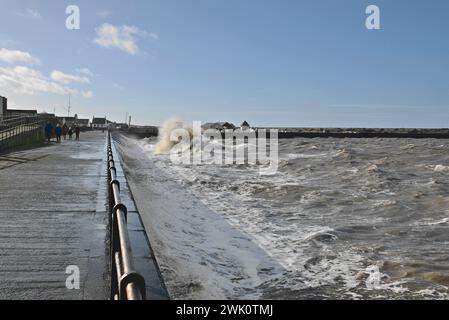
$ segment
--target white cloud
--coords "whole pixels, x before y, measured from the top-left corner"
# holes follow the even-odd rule
[[[77,90],[73,89],[51,81],[44,76],[37,70],[24,66],[18,66],[11,68],[0,68],[0,87],[6,91],[17,92],[15,93],[33,95],[37,93],[51,93],[63,95],[72,94],[76,94]]]
[[[129,26],[125,25],[121,26],[116,26],[106,23],[95,29],[98,37],[94,39],[94,42],[103,47],[108,48],[117,48],[132,55],[136,55],[140,50],[137,44],[137,39],[149,36],[155,40],[159,39],[157,35],[153,33],[150,34],[145,31],[138,28],[134,26]]]
[[[66,74],[60,71],[55,70],[50,74],[51,79],[57,82],[64,84],[69,84],[73,82],[80,83],[85,83],[89,85],[90,81],[88,77],[75,75]]]
[[[42,17],[38,10],[30,8],[28,8],[24,11],[20,12],[17,13],[18,16],[23,17],[35,19],[41,19]]]
[[[77,69],[77,72],[85,75],[90,77],[94,77],[94,73],[92,72],[87,68],[80,68],[82,69]]]
[[[89,99],[93,98],[93,92],[91,91],[83,91],[82,94],[83,97],[87,99]]]
[[[31,55],[30,53],[16,50],[9,50],[1,47],[0,52],[0,61],[6,62],[12,64],[17,62],[21,62],[29,64],[35,64],[39,63],[39,60]]]

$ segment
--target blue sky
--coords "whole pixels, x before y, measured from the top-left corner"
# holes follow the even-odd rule
[[[65,1],[57,0],[33,1],[1,0],[0,39],[0,95],[8,96],[11,106],[64,114],[69,92],[72,96],[72,112],[87,117],[107,115],[112,120],[123,121],[127,111],[137,124],[158,124],[174,116],[188,120],[241,122],[246,119],[253,125],[290,126],[425,127],[449,127],[449,2],[445,0],[420,1],[352,0],[333,1],[329,0],[291,1],[257,0]],[[365,8],[371,4],[379,6],[381,14],[381,30],[366,30],[365,25]],[[65,8],[73,3],[81,9],[81,30],[67,30]]]

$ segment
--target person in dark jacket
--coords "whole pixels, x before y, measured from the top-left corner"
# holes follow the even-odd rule
[[[58,123],[55,129],[55,133],[57,141],[57,143],[60,143],[61,142],[62,130],[61,126]]]
[[[71,126],[68,131],[69,140],[72,140],[73,130]]]
[[[75,128],[76,140],[79,141],[80,135],[80,128],[77,124]]]
[[[66,136],[67,136],[69,128],[68,128],[67,124],[64,124],[62,127],[62,135],[64,140],[66,140]]]
[[[48,142],[50,142],[50,140],[52,136],[53,127],[51,123],[49,122],[48,121],[45,127],[45,131],[46,137]]]

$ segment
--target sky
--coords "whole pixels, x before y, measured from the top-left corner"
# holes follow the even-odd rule
[[[7,97],[11,108],[32,108],[50,113],[67,114],[69,94],[71,98],[71,113],[81,117],[106,116],[113,121],[124,122],[127,113],[131,115],[133,124],[159,125],[169,118],[177,117],[189,121],[229,121],[239,125],[244,119],[254,126],[359,127],[449,127],[449,0],[420,1],[416,0],[340,0],[132,0],[126,1],[0,0],[0,95]],[[368,30],[364,24],[368,16],[365,11],[369,4],[380,8],[380,30]],[[66,8],[71,4],[80,8],[80,30],[66,29]]]

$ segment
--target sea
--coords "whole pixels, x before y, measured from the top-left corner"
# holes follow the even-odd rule
[[[279,140],[278,172],[272,175],[260,175],[260,168],[264,164],[242,165],[219,165],[211,163],[196,165],[172,163],[168,154],[155,154],[157,138],[137,139],[116,135],[115,142],[120,153],[132,192],[145,225],[170,296],[174,299],[448,299],[449,280],[449,141],[434,139],[354,138],[296,138]]]

